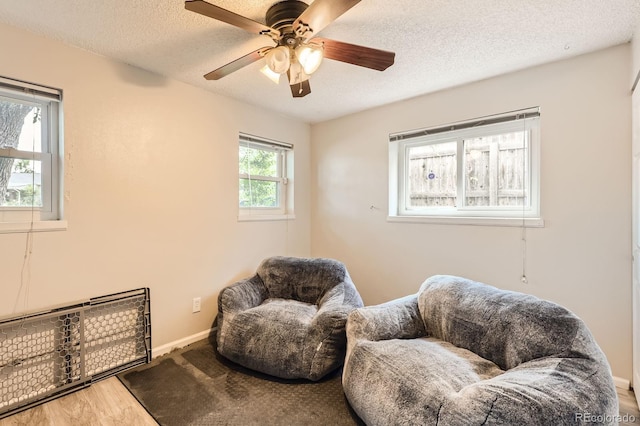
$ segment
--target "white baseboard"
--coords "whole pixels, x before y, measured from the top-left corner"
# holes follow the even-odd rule
[[[630,385],[630,381],[619,377],[613,376],[613,380],[616,387],[621,389],[628,390],[631,388]]]
[[[197,341],[204,339],[208,337],[212,331],[211,328],[178,340],[170,342],[166,344],[156,347],[152,348],[152,357],[155,358],[166,354],[170,352],[175,349],[179,349]]]

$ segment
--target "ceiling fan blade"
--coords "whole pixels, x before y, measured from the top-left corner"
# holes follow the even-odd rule
[[[214,5],[202,0],[185,0],[185,9],[189,10],[214,19],[230,24],[245,30],[251,33],[268,35],[275,32],[279,36],[279,32],[263,24]]]
[[[219,68],[204,75],[205,79],[210,80],[218,80],[262,58],[267,51],[271,49],[271,47],[264,47],[254,51],[235,60]]]
[[[314,0],[309,6],[294,22],[293,27],[298,36],[308,39],[317,34],[329,24],[361,1],[359,0]]]
[[[324,57],[330,59],[369,68],[380,71],[383,71],[394,63],[395,53],[333,40],[315,37],[312,42],[318,42],[323,44],[324,48]]]

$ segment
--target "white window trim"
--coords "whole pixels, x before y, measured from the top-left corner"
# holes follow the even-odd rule
[[[271,221],[281,221],[292,220],[296,218],[295,214],[250,214],[241,214],[237,217],[239,222],[248,222]]]
[[[539,116],[523,120],[502,122],[475,127],[464,126],[459,130],[441,132],[430,134],[429,129],[407,132],[410,136],[404,139],[401,134],[390,134],[389,151],[389,209],[387,218],[388,222],[503,226],[532,227],[544,227],[544,221],[541,216],[540,203],[540,139]],[[480,207],[467,207],[408,209],[404,207],[406,196],[405,192],[407,176],[405,172],[407,165],[406,151],[409,147],[429,143],[457,142],[457,154],[458,170],[462,170],[463,154],[463,140],[466,138],[486,136],[498,132],[518,131],[523,129],[530,130],[529,152],[530,188],[531,207],[527,208],[517,207],[508,208]],[[457,180],[458,198],[463,197],[463,173],[458,173]],[[473,121],[482,122],[483,118]]]
[[[12,148],[0,149],[0,156],[6,156],[20,159],[40,161],[42,169],[42,207],[0,207],[0,233],[25,232],[58,231],[67,229],[67,222],[62,219],[62,169],[61,165],[63,152],[62,133],[62,90],[0,76],[0,97],[41,106],[41,112],[42,152],[23,151]]]
[[[394,216],[388,215],[386,221],[397,223],[416,223],[429,224],[452,225],[490,226],[516,227],[537,228],[545,227],[543,218],[524,218],[524,219],[504,217],[471,217],[435,216]]]
[[[239,173],[239,179],[251,179],[261,181],[279,182],[278,188],[279,206],[275,208],[265,207],[242,207],[238,205],[238,221],[244,222],[261,221],[278,221],[295,219],[293,204],[293,156],[293,145],[243,133],[240,133],[239,142],[239,146],[254,147],[274,151],[278,153],[278,168],[280,175],[279,177],[242,174]]]
[[[47,221],[21,222],[0,222],[0,234],[13,233],[42,232],[63,231],[68,230],[68,224],[66,220],[51,220]]]

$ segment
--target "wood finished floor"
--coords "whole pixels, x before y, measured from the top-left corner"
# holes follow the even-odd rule
[[[624,390],[616,387],[618,393],[620,408],[620,414],[624,420],[626,414],[629,419],[634,421],[620,421],[619,425],[632,425],[630,424],[640,425],[640,413],[633,390]]]
[[[19,425],[32,426],[65,426],[69,425],[80,426],[88,425],[105,426],[126,426],[130,425],[143,426],[158,426],[157,422],[153,419],[116,377],[112,377],[96,383],[84,389],[0,420],[0,426],[15,426]]]
[[[111,377],[82,390],[0,420],[0,426],[34,425],[43,426],[91,425],[110,426],[125,426],[129,425],[144,426],[158,426],[155,421],[120,382],[117,378]],[[619,425],[640,425],[640,412],[632,390],[624,390],[617,388],[620,404],[620,415],[624,418],[634,419],[632,423],[621,421]]]

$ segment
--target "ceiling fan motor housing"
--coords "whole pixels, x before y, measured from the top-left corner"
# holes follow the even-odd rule
[[[268,26],[280,31],[282,35],[279,44],[294,48],[298,43],[293,26],[294,21],[308,8],[308,5],[302,1],[296,0],[286,0],[274,4],[267,10],[265,19]]]

